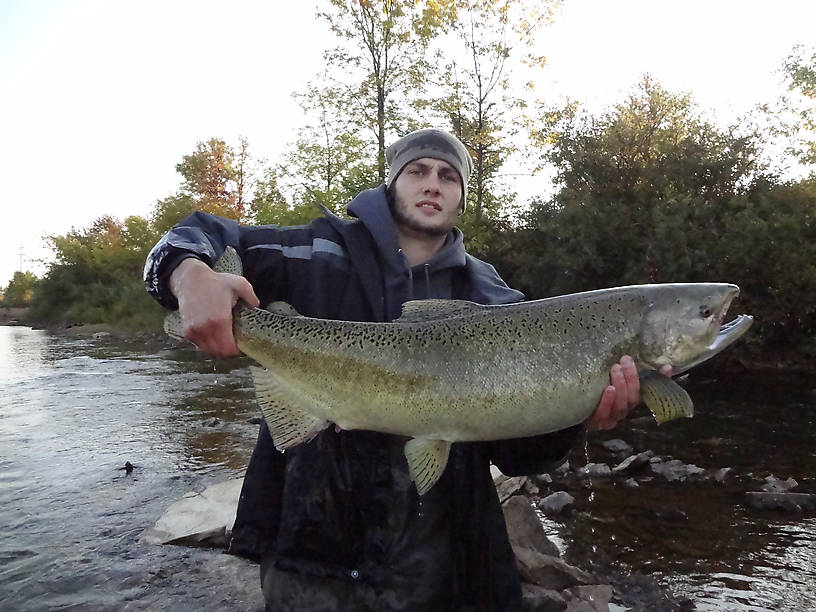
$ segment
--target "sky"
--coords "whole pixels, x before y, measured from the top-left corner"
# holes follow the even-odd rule
[[[316,18],[316,0],[282,1],[143,0],[128,3],[105,0],[0,0],[0,288],[21,268],[41,275],[50,256],[42,237],[88,227],[98,216],[148,215],[156,201],[175,192],[181,183],[174,166],[200,142],[215,136],[235,144],[239,135],[247,136],[253,154],[274,160],[295,138],[304,118],[291,93],[301,90],[323,68],[322,51],[334,43],[326,26]],[[597,111],[621,100],[646,71],[669,90],[690,92],[700,107],[722,122],[732,121],[761,102],[770,102],[783,92],[778,68],[795,44],[816,45],[816,0],[566,0],[553,25],[541,31],[537,44],[549,60],[536,88],[546,99],[572,98]],[[531,183],[546,178],[527,178],[527,191],[541,187]]]

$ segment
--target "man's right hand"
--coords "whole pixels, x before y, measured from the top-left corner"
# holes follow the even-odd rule
[[[203,262],[195,258],[187,258],[182,261],[172,273],[169,280],[169,288],[178,301],[184,336],[195,344],[204,352],[213,357],[220,358],[241,354],[235,342],[232,326],[232,309],[240,298],[251,306],[259,306],[259,301],[250,283],[243,277],[231,274],[215,272]]]

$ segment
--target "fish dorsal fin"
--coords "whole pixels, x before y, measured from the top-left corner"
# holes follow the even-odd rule
[[[689,418],[693,416],[693,403],[687,392],[672,379],[654,372],[650,372],[641,376],[640,384],[643,401],[652,412],[658,424],[681,417]]]
[[[265,309],[266,310],[273,313],[284,316],[298,317],[302,316],[295,308],[286,302],[280,301],[275,301],[267,305]]]
[[[405,445],[404,451],[408,464],[410,474],[420,495],[425,494],[438,480],[444,471],[447,464],[451,443],[447,441],[421,438],[415,438],[408,441]]]
[[[329,425],[327,421],[308,412],[302,407],[305,402],[297,392],[291,389],[273,373],[262,368],[251,366],[250,369],[254,383],[257,401],[271,434],[275,447],[281,451],[310,440]]]
[[[413,300],[404,303],[402,307],[402,316],[395,322],[418,322],[439,320],[463,314],[471,313],[486,308],[485,306],[470,301],[462,300],[430,299],[424,300]]]
[[[214,265],[213,270],[220,273],[229,273],[240,276],[243,276],[243,269],[242,262],[239,255],[233,247],[227,246],[224,252]]]

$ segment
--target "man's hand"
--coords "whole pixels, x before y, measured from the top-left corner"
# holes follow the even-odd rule
[[[204,352],[213,357],[221,358],[240,354],[233,335],[232,324],[232,309],[240,298],[252,306],[258,306],[259,302],[250,283],[243,277],[231,274],[214,272],[203,262],[192,257],[183,260],[170,276],[169,283],[170,290],[177,299],[185,337],[194,343]]]
[[[621,358],[620,362],[612,366],[610,373],[610,385],[605,388],[600,401],[596,409],[586,422],[587,429],[612,429],[622,420],[626,417],[630,409],[640,403],[640,387],[638,373],[633,359],[626,355]],[[665,365],[660,368],[660,374],[670,377],[672,372],[671,365]]]

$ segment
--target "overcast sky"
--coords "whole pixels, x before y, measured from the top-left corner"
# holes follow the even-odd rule
[[[0,0],[0,205],[0,286],[4,286],[19,267],[21,249],[24,269],[43,271],[33,260],[49,256],[40,237],[87,226],[99,215],[147,215],[157,200],[174,192],[180,183],[173,167],[201,141],[216,136],[234,144],[240,134],[248,137],[253,153],[274,159],[294,137],[303,117],[291,96],[322,68],[321,51],[333,43],[326,27],[315,19],[315,1],[277,2],[143,0],[128,3],[105,0]],[[683,0],[567,0],[554,25],[540,33],[540,48],[550,62],[536,89],[547,96],[569,96],[599,109],[622,98],[646,71],[672,91],[689,91],[700,105],[725,122],[782,93],[778,68],[795,43],[816,45],[816,0]]]

